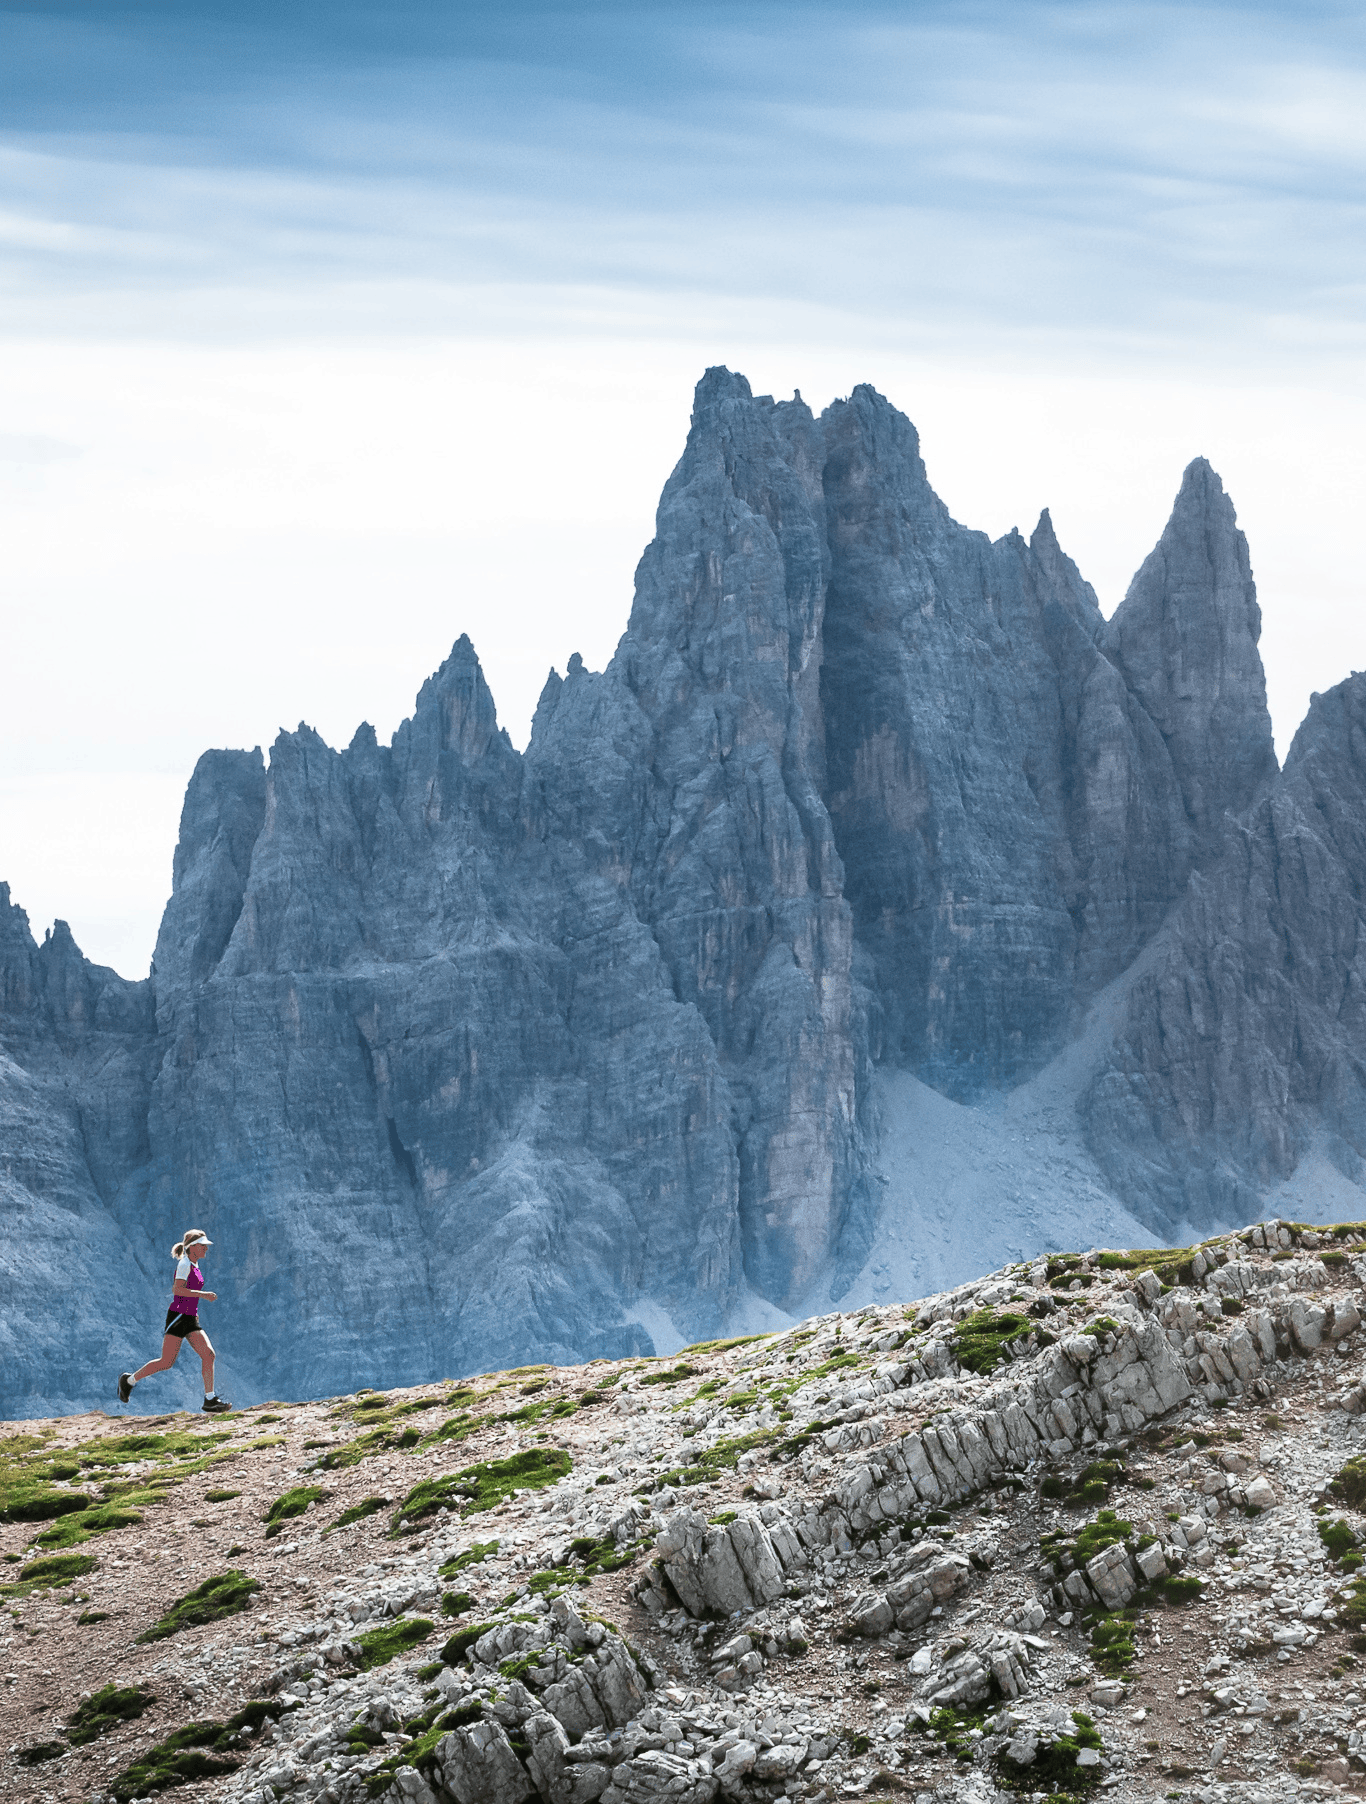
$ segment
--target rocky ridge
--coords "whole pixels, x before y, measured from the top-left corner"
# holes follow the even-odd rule
[[[662,1353],[706,1337],[777,1327],[873,1296],[897,1235],[953,1227],[953,1272],[971,1273],[982,1233],[1008,1251],[1051,1252],[1059,1217],[1174,1240],[1296,1206],[1276,1194],[1308,1167],[1331,1169],[1357,1215],[1366,1156],[1358,971],[1366,834],[1358,677],[1316,701],[1282,773],[1274,762],[1249,551],[1217,474],[1200,458],[1185,471],[1169,523],[1110,621],[1045,517],[994,542],[957,522],[931,487],[913,424],[866,384],[822,412],[753,393],[742,375],[714,368],[699,383],[686,447],[664,490],[623,638],[605,671],[550,672],[524,753],[502,731],[472,643],[462,635],[387,746],[366,725],[339,751],[304,724],[261,751],[207,751],[191,779],[153,971],[138,985],[89,965],[61,926],[40,943],[0,888],[0,1408],[40,1417],[104,1398],[110,1372],[137,1363],[131,1324],[160,1317],[170,1246],[192,1220],[216,1240],[225,1379],[241,1400],[415,1382],[426,1372]],[[986,1115],[1034,1083],[1048,1089],[1054,1198],[1013,1216],[1010,1178],[907,1201],[908,1085]],[[72,1307],[59,1319],[50,1306],[58,1268]]]
[[[1362,1366],[1366,1223],[1322,1231],[1274,1221],[1193,1248],[1072,1255],[1010,1267],[917,1304],[822,1316],[786,1332],[580,1369],[536,1368],[199,1421],[182,1417],[32,1422],[2,1443],[9,1641],[2,1653],[6,1796],[129,1804],[180,1783],[232,1803],[591,1804],[851,1798],[1170,1797],[1255,1803],[1366,1790],[1366,1707],[1355,1685],[1366,1646],[1366,1368]]]

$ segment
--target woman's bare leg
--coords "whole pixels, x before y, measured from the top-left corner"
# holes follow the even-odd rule
[[[186,1337],[201,1360],[203,1371],[204,1388],[206,1396],[212,1396],[214,1391],[214,1379],[215,1353],[208,1336],[203,1330],[197,1330]]]
[[[167,1333],[164,1337],[162,1352],[159,1359],[145,1364],[132,1376],[135,1383],[154,1373],[170,1369],[174,1365],[181,1347],[181,1337]]]

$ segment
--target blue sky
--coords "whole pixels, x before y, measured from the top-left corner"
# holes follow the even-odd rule
[[[1051,505],[1064,540],[1111,608],[1160,528],[1186,460],[1211,455],[1239,505],[1261,586],[1273,712],[1283,748],[1313,689],[1366,662],[1355,531],[1363,480],[1362,338],[1366,271],[1366,22],[1348,6],[736,5],[17,5],[0,3],[0,512],[7,656],[0,670],[0,870],[39,925],[63,913],[92,954],[141,973],[166,891],[180,787],[203,745],[265,742],[303,716],[342,742],[364,715],[388,733],[459,631],[473,635],[516,739],[550,663],[607,657],[629,609],[630,581],[702,367],[718,360],[817,404],[870,379],[918,421],[932,476],[959,517],[998,533]]]
[[[1227,358],[1249,344],[1321,354],[1360,334],[1366,25],[1359,8],[1118,5],[705,6],[172,4],[0,6],[0,100],[10,212],[37,229],[14,240],[6,287],[16,318],[82,323],[96,293],[118,329],[183,334],[298,323],[289,298],[330,288],[317,328],[447,325],[451,288],[523,286],[526,312],[560,318],[560,289],[605,290],[651,302],[834,308],[883,330],[1096,336]],[[246,291],[256,302],[245,316],[217,300]]]

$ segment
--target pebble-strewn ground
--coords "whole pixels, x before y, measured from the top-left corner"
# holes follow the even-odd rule
[[[1270,1226],[1193,1251],[1098,1257],[1010,1269],[922,1304],[823,1317],[786,1333],[657,1359],[517,1372],[210,1418],[89,1416],[19,1424],[0,1448],[7,1614],[0,1635],[0,1797],[131,1802],[176,1777],[197,1800],[508,1804],[896,1797],[1288,1798],[1366,1792],[1366,1595],[1357,1599],[1358,1538],[1366,1541],[1360,1293],[1366,1232]],[[192,1590],[238,1573],[237,1612],[138,1641]],[[111,1685],[130,1714],[79,1726]]]

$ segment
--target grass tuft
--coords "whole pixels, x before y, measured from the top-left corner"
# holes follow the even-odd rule
[[[959,1366],[978,1374],[989,1373],[1010,1356],[1007,1350],[1026,1340],[1035,1330],[1036,1324],[1026,1315],[982,1309],[966,1317],[958,1327],[952,1345]]]
[[[20,1581],[27,1587],[53,1587],[70,1583],[95,1569],[97,1562],[93,1556],[86,1555],[67,1554],[34,1559],[20,1568]]]
[[[1366,1454],[1361,1454],[1347,1461],[1329,1484],[1329,1490],[1336,1500],[1350,1508],[1361,1509],[1366,1503]]]
[[[343,1527],[377,1513],[386,1508],[390,1500],[382,1497],[371,1496],[348,1508],[331,1524],[322,1532],[326,1535],[334,1529]]]
[[[497,1552],[499,1548],[499,1540],[492,1540],[485,1543],[473,1543],[470,1548],[446,1561],[439,1569],[439,1576],[446,1579],[452,1578],[471,1566],[482,1562]]]
[[[404,1618],[352,1638],[361,1649],[360,1670],[370,1670],[388,1663],[401,1654],[405,1653],[428,1638],[436,1626],[429,1620],[420,1618]]]
[[[127,1502],[104,1503],[83,1511],[64,1515],[52,1526],[37,1537],[33,1545],[50,1548],[75,1546],[91,1539],[94,1535],[137,1524],[143,1520],[141,1511],[127,1507]],[[145,1493],[139,1493],[139,1502],[149,1496]],[[148,1500],[159,1501],[153,1493]]]
[[[322,1499],[326,1493],[318,1486],[298,1486],[284,1493],[272,1503],[264,1519],[267,1524],[266,1537],[271,1538],[281,1533],[287,1522],[303,1515],[313,1503]]]
[[[181,1631],[245,1611],[249,1606],[251,1595],[259,1589],[259,1583],[239,1570],[234,1569],[209,1579],[177,1602],[158,1622],[136,1639],[140,1645],[167,1638]]]
[[[485,1461],[444,1478],[425,1480],[413,1487],[395,1515],[392,1527],[396,1534],[403,1524],[411,1525],[444,1508],[458,1509],[462,1515],[483,1512],[494,1508],[519,1490],[540,1488],[556,1482],[573,1468],[569,1453],[559,1449],[537,1447],[500,1460]]]
[[[265,1720],[275,1721],[291,1707],[274,1701],[254,1700],[225,1722],[207,1721],[188,1725],[146,1751],[113,1779],[106,1792],[117,1804],[132,1804],[132,1800],[198,1780],[215,1778],[234,1771],[238,1765],[237,1752],[250,1746],[244,1731],[255,1731]]]
[[[83,1745],[123,1723],[136,1719],[156,1702],[155,1695],[149,1687],[141,1684],[123,1688],[111,1683],[79,1704],[66,1726],[67,1739],[73,1745]]]

